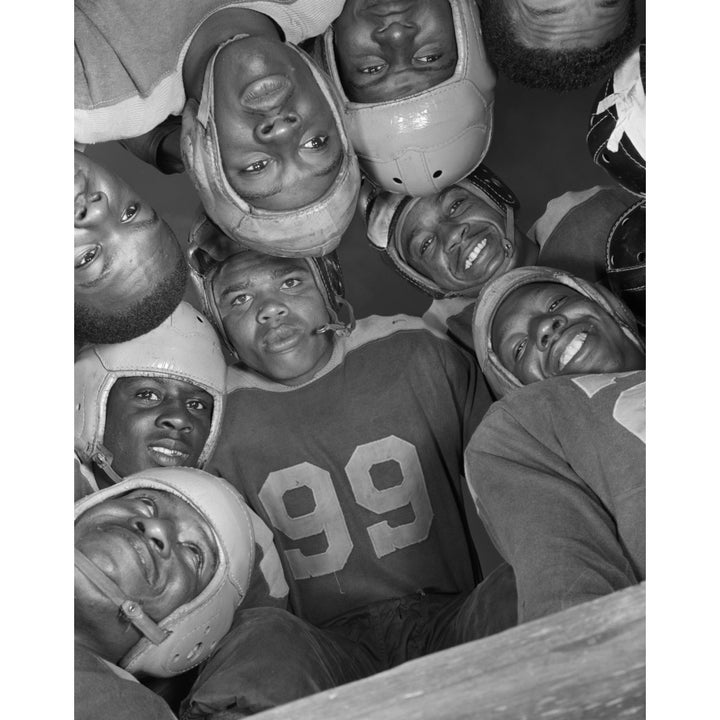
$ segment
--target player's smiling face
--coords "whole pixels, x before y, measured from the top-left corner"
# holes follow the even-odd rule
[[[171,493],[149,489],[132,491],[120,497],[108,499],[85,512],[75,523],[75,546],[131,598],[139,602],[150,617],[158,623],[179,606],[195,598],[208,584],[214,575],[218,561],[216,540],[208,523],[192,506]]]
[[[349,99],[356,102],[369,103],[393,100],[426,90],[453,76],[457,61],[457,51],[451,6],[447,0],[346,0],[341,14],[333,24],[338,68],[345,92]]]
[[[181,251],[170,229],[146,202],[118,176],[104,168],[82,153],[75,151],[74,197],[75,297],[77,302],[105,312],[116,310],[120,312],[131,303],[146,295],[153,289],[158,277],[177,262]]]
[[[271,210],[295,209],[315,202],[327,192],[338,173],[343,158],[341,140],[332,110],[308,66],[297,53],[282,43],[251,37],[234,42],[219,52],[215,65],[215,113],[222,164],[228,181],[238,195],[256,207]]]
[[[452,186],[440,193],[420,199],[409,211],[400,229],[398,250],[405,261],[419,273],[432,280],[443,290],[450,291],[478,288],[494,277],[515,267],[519,256],[515,250],[515,237],[512,242],[505,240],[505,218],[500,211],[466,189],[459,186]],[[507,254],[504,247],[507,242],[512,250]]]
[[[510,293],[500,305],[493,320],[492,331],[492,346],[504,367],[514,374],[524,385],[557,375],[630,371],[645,368],[645,355],[632,342],[613,318],[596,303],[570,288],[559,283],[545,282],[524,285]]]
[[[179,466],[196,467],[210,431],[213,409],[213,398],[209,393],[188,382],[169,378],[135,376],[118,378],[112,387],[108,396],[103,443],[113,455],[113,469],[122,476],[159,466],[172,467]]]
[[[324,301],[306,261],[300,258],[280,258],[249,251],[234,255],[224,263],[213,282],[213,292],[226,334],[241,361],[251,369],[272,380],[288,385],[298,385],[308,380],[326,364],[332,352],[331,333],[317,333],[318,328],[329,322],[329,314]]]

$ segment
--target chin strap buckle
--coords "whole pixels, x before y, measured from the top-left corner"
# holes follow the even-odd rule
[[[111,479],[113,483],[118,484],[124,480],[112,467],[113,455],[106,447],[99,443],[95,452],[91,457],[91,460],[101,468],[107,475]]]
[[[339,318],[337,313],[330,311],[332,322],[320,326],[316,331],[317,335],[327,332],[333,332],[339,336],[349,336],[356,326],[356,322],[353,309],[349,302],[339,295],[336,295],[336,301],[340,310],[344,307],[346,309],[349,319],[347,323],[342,323]]]
[[[75,569],[91,583],[107,598],[118,606],[123,617],[129,622],[153,644],[158,646],[169,636],[170,632],[159,627],[143,610],[139,603],[128,598],[122,590],[113,580],[108,577],[91,561],[79,550],[75,548]]]

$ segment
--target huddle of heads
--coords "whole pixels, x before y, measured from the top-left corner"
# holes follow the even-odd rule
[[[313,376],[331,358],[333,336],[348,334],[355,325],[334,251],[359,202],[372,241],[407,279],[435,297],[480,294],[473,325],[479,363],[496,393],[555,374],[636,369],[644,362],[644,349],[631,314],[616,297],[574,277],[532,265],[538,250],[515,226],[516,198],[481,162],[490,142],[495,77],[484,47],[498,65],[530,85],[547,81],[523,74],[521,54],[538,70],[557,77],[585,66],[582,83],[591,82],[591,49],[600,44],[603,63],[610,63],[627,36],[632,3],[575,2],[557,52],[543,27],[555,16],[540,0],[483,2],[482,14],[473,0],[421,0],[400,6],[376,0],[347,0],[340,16],[307,53],[289,44],[239,35],[217,47],[206,67],[200,102],[189,101],[184,111],[181,147],[184,162],[209,216],[200,216],[190,237],[189,265],[168,225],[120,179],[80,153],[75,156],[75,258],[76,338],[90,344],[76,359],[75,450],[103,488],[75,503],[76,629],[88,646],[132,672],[166,676],[181,673],[205,659],[228,628],[247,589],[255,553],[252,525],[243,501],[228,484],[201,471],[217,441],[223,409],[226,366],[220,341],[242,366],[274,382],[297,386]],[[206,319],[181,300],[189,274],[200,296]],[[243,62],[248,51],[257,62]]]
[[[433,196],[465,178],[483,160],[491,138],[495,77],[491,62],[510,69],[501,50],[528,57],[530,68],[542,67],[534,53],[551,56],[556,64],[546,63],[548,77],[575,77],[585,84],[602,75],[626,48],[634,16],[630,0],[610,5],[593,0],[575,3],[559,12],[540,0],[495,0],[478,5],[474,0],[422,0],[401,4],[376,0],[347,0],[339,17],[311,47],[312,57],[290,43],[243,34],[218,45],[206,66],[200,101],[189,100],[184,111],[181,147],[183,160],[209,216],[228,237],[249,248],[279,256],[321,256],[334,250],[352,219],[360,186],[360,170],[380,190],[414,196]],[[82,342],[121,342],[156,327],[181,299],[186,271],[173,232],[124,182],[78,153],[76,157],[75,211],[76,231],[76,337]],[[594,76],[578,71],[592,64]]]
[[[76,632],[83,643],[101,656],[135,673],[172,677],[203,661],[230,627],[234,612],[247,592],[255,552],[254,531],[245,503],[228,483],[201,471],[216,443],[223,411],[226,367],[219,341],[208,321],[183,301],[167,320],[152,331],[127,342],[86,348],[75,364],[75,449],[80,461],[94,471],[102,488],[75,503],[75,598]]]

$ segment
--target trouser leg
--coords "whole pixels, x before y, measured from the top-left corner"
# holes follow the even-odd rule
[[[256,608],[238,612],[234,626],[202,668],[190,694],[183,704],[180,715],[183,720],[226,720],[244,717],[338,685],[362,678],[375,670],[354,643],[335,633],[319,629],[286,611],[273,608]]]

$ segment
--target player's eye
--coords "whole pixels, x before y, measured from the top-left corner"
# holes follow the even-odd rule
[[[298,286],[303,282],[298,278],[288,278],[283,281],[281,288],[286,289],[290,289]]]
[[[450,205],[448,209],[448,216],[452,216],[461,211],[465,202],[465,198],[459,198]]]
[[[138,498],[139,502],[147,508],[151,517],[157,516],[157,506],[155,502],[152,498],[143,496]]]
[[[203,411],[207,409],[206,403],[201,400],[190,400],[186,402],[187,409],[198,411]]]
[[[231,300],[231,306],[242,306],[249,302],[250,298],[249,294],[240,294],[236,296]]]
[[[525,338],[516,344],[513,350],[513,358],[515,361],[519,360],[522,356],[527,345],[527,338]]]
[[[241,172],[248,173],[256,173],[260,172],[266,168],[270,161],[269,159],[264,159],[262,160],[258,160],[252,163],[241,169]]]
[[[317,150],[324,148],[327,144],[328,140],[327,136],[319,135],[321,136],[314,136],[304,143],[303,143],[301,147],[306,149]]]
[[[443,56],[440,54],[429,54],[427,55],[415,57],[416,61],[424,64],[428,64],[433,63],[440,59]]]
[[[134,217],[136,216],[140,209],[140,203],[132,203],[126,207],[122,214],[120,219],[122,223],[127,223],[133,220]]]
[[[100,250],[100,246],[97,246],[85,251],[75,259],[75,269],[79,268],[84,267],[89,264],[95,259],[98,254]]]
[[[553,312],[561,306],[566,299],[566,296],[561,296],[556,298],[552,301],[548,307],[548,312]]]
[[[420,247],[419,251],[421,256],[430,248],[435,239],[435,235],[431,235],[423,241]]]
[[[359,72],[365,74],[375,74],[381,71],[386,65],[384,62],[379,64],[370,65],[363,67],[359,68]]]
[[[183,545],[189,552],[192,558],[192,562],[198,572],[200,572],[204,566],[205,558],[203,551],[199,546],[191,542],[184,542]]]
[[[154,402],[159,400],[159,396],[154,390],[144,389],[137,392],[135,396],[139,399],[148,402]]]

